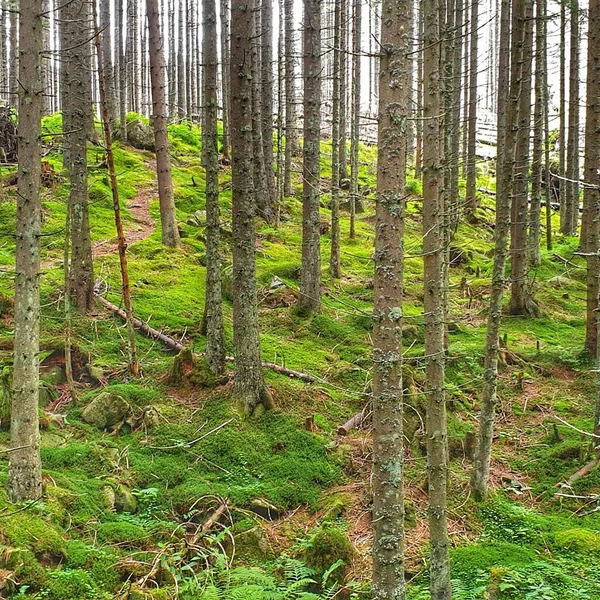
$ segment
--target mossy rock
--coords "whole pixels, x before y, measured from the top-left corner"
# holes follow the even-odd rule
[[[115,508],[117,512],[123,512],[132,514],[136,512],[137,510],[138,503],[136,498],[130,489],[126,486],[122,484],[117,484],[115,488]]]
[[[304,558],[306,565],[316,571],[319,580],[327,570],[338,561],[342,561],[343,565],[332,573],[330,577],[330,582],[336,581],[341,584],[352,560],[354,553],[354,549],[346,533],[337,528],[331,527],[322,527],[316,531],[310,540],[309,546],[305,549]]]
[[[37,558],[43,559],[46,563],[61,562],[66,556],[65,535],[56,526],[52,526],[39,517],[29,513],[23,512],[5,518],[0,524],[0,539],[4,541],[9,545],[32,551]]]
[[[51,570],[48,574],[46,587],[42,591],[43,597],[49,600],[97,600],[104,597],[100,595],[96,583],[90,573],[82,569]]]
[[[121,584],[121,576],[117,568],[117,564],[119,560],[119,555],[112,549],[100,549],[79,540],[67,541],[67,559],[66,566],[72,569],[82,569],[90,573],[93,578],[95,583],[99,586],[113,590]]]
[[[191,350],[186,348],[179,353],[173,360],[173,364],[167,378],[168,385],[179,387],[190,386],[195,387],[212,388],[222,383],[224,379],[216,377],[212,374],[204,357],[194,355]]]
[[[234,529],[233,533],[235,542],[235,558],[243,563],[254,562],[252,563],[263,564],[276,558],[276,554],[270,544],[265,528],[258,524],[254,523],[252,527],[244,530],[243,525],[240,527],[241,531]]]
[[[111,428],[121,422],[127,417],[131,410],[130,406],[122,396],[109,392],[102,392],[91,401],[85,408],[82,413],[82,419],[87,423],[103,430]]]
[[[555,532],[553,536],[553,547],[562,553],[564,551],[586,555],[600,553],[600,532],[593,531],[588,529],[578,528],[574,528]]]
[[[149,537],[148,533],[140,526],[128,521],[113,521],[102,523],[97,530],[97,537],[99,542],[107,544],[118,544],[124,547],[136,547],[145,539]]]
[[[27,585],[31,591],[37,591],[44,587],[46,580],[46,572],[42,565],[36,559],[32,551],[16,548],[4,548],[0,547],[0,568],[8,570],[12,572],[12,578],[17,586]],[[11,592],[16,590],[13,590],[11,585],[7,591]]]

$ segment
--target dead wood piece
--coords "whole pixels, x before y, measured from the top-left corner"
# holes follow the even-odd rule
[[[574,482],[588,474],[600,463],[600,458],[595,458],[583,466],[569,477],[564,484],[559,484],[560,487],[571,487]]]
[[[364,410],[363,410],[356,414],[343,424],[344,425],[339,426],[337,431],[338,435],[344,436],[348,435],[350,431],[361,426],[366,419],[368,413]]]

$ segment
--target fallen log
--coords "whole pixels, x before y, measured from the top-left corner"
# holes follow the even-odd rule
[[[352,429],[360,427],[367,418],[369,414],[364,408],[363,410],[356,414],[343,424],[338,427],[337,431],[338,435],[345,436],[349,434]]]
[[[133,317],[134,327],[146,336],[152,339],[160,341],[168,348],[179,352],[184,351],[186,347],[172,338],[151,327],[140,319]],[[307,383],[314,383],[317,379],[312,375],[283,367],[274,363],[266,362],[261,362],[263,367],[282,374],[292,378],[298,379]],[[102,305],[114,314],[125,320],[127,315],[124,310],[110,302],[96,292],[95,296]],[[230,356],[225,356],[227,362],[234,362],[234,357]]]

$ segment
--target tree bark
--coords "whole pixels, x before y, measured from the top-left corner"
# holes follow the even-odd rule
[[[91,51],[91,40],[90,6],[88,0],[72,0],[63,8],[66,46],[63,51],[63,58],[68,66],[68,88],[64,97],[65,103],[63,111],[67,125],[66,135],[68,151],[70,186],[69,202],[71,217],[71,262],[69,272],[69,285],[72,297],[80,313],[85,313],[93,307],[93,289],[94,283],[88,201],[87,153],[88,123],[87,115],[91,102],[91,85],[89,64]]]
[[[42,43],[42,0],[20,0],[19,60],[18,71],[19,87],[18,172],[15,268],[14,358],[11,407],[11,431],[7,489],[10,501],[38,500],[42,494],[42,483],[38,410],[39,394],[39,342],[40,296],[39,291],[41,212],[40,190],[41,168],[41,120],[43,101],[40,75]]]
[[[426,382],[424,392],[427,399],[426,433],[429,488],[430,568],[430,588],[432,600],[446,600],[451,598],[449,558],[449,545],[447,525],[447,484],[448,480],[446,414],[444,386],[445,372],[443,278],[443,211],[440,185],[443,174],[440,161],[440,56],[441,48],[439,14],[440,0],[423,0],[424,28],[424,101],[423,108],[424,128],[423,151],[423,225],[424,291]]]
[[[126,119],[128,104],[127,65],[126,58],[126,42],[124,38],[124,18],[125,4],[126,0],[115,0],[116,4],[117,24],[117,46],[116,51],[119,55],[119,111],[120,115],[119,124],[119,138],[123,143],[127,143],[127,132]]]
[[[478,67],[478,14],[479,0],[471,0],[470,31],[470,56],[469,79],[468,127],[467,156],[466,183],[466,196],[465,200],[466,210],[472,213],[478,207],[476,184],[476,150],[477,116],[477,89]]]
[[[252,23],[252,5],[246,0],[231,0],[231,52],[230,75],[231,111],[232,174],[233,282],[233,320],[234,342],[236,353],[234,394],[242,404],[246,415],[251,417],[260,406],[270,408],[271,400],[265,384],[261,367],[258,316],[256,290],[254,217],[256,210],[252,175],[253,171],[252,160],[252,87],[250,62]]]
[[[306,314],[318,313],[320,309],[321,263],[320,250],[320,150],[321,102],[321,0],[304,0],[304,50],[303,65],[304,87],[304,134],[303,163],[303,218],[302,241],[302,259],[300,289],[297,307],[300,312]]]
[[[560,9],[559,63],[559,125],[558,142],[559,164],[559,177],[565,177],[566,173],[565,167],[566,163],[566,145],[565,141],[566,133],[565,105],[566,89],[566,2],[560,2]],[[559,187],[560,201],[560,229],[561,233],[567,233],[570,223],[567,219],[566,196],[566,186],[564,180],[560,180]]]
[[[577,236],[579,212],[579,128],[579,104],[580,100],[579,93],[580,68],[579,31],[579,5],[578,0],[570,0],[570,35],[569,88],[568,133],[566,159],[566,196],[565,235]]]
[[[403,422],[402,349],[403,252],[404,218],[406,193],[405,184],[407,145],[407,122],[411,115],[409,87],[411,68],[410,62],[409,15],[413,8],[411,0],[383,0],[382,9],[379,108],[375,248],[373,351],[373,551],[373,599],[378,600],[399,600],[405,597],[404,565]]]
[[[582,233],[585,232],[585,241],[582,237],[582,246],[587,254],[587,278],[586,329],[585,348],[598,362],[597,368],[600,367],[599,336],[598,329],[600,322],[600,288],[599,284],[600,272],[600,177],[598,169],[600,162],[600,142],[599,138],[600,126],[600,0],[589,0],[589,19],[587,69],[587,84],[584,173],[584,211]],[[600,391],[597,390],[594,433],[600,434]],[[596,384],[600,384],[596,373]]]
[[[167,111],[165,95],[165,68],[163,50],[164,45],[160,30],[160,17],[158,0],[146,0],[149,35],[149,54],[151,74],[152,104],[152,119],[154,130],[156,159],[161,222],[162,242],[165,246],[174,248],[180,246],[180,240],[175,209],[169,152],[169,143],[167,129]]]
[[[185,61],[184,38],[184,25],[185,19],[184,0],[178,0],[178,33],[177,56],[177,113],[178,119],[182,120],[186,118],[187,111],[186,100],[186,76]]]
[[[111,15],[111,4],[110,0],[101,0],[100,5],[100,25],[103,48],[103,56],[105,62],[103,66],[105,76],[111,121],[111,126],[113,129],[117,121],[118,112],[117,99],[115,91],[115,73],[112,62],[112,46],[113,42],[112,38]]]
[[[353,28],[352,35],[353,39],[352,68],[352,112],[350,150],[351,150],[350,165],[350,226],[349,235],[350,239],[355,239],[355,229],[356,207],[360,199],[358,188],[358,176],[359,164],[358,159],[360,136],[361,79],[361,40],[362,28],[361,15],[362,11],[361,0],[354,0],[353,5]]]
[[[9,41],[10,55],[9,82],[9,105],[14,108],[18,108],[20,95],[19,97],[18,72],[19,74],[18,60],[19,52],[18,54],[19,30],[19,12],[14,10],[9,13],[10,36]]]
[[[139,376],[140,371],[137,355],[134,324],[134,318],[130,292],[128,267],[126,255],[126,245],[121,218],[119,196],[114,159],[109,109],[104,78],[102,45],[99,34],[95,2],[92,2],[94,37],[98,66],[98,85],[107,159],[109,177],[113,203],[113,209],[117,234],[120,270],[121,274],[123,302],[125,309],[128,345],[128,365],[130,373],[133,377]]]
[[[296,152],[298,145],[296,126],[296,104],[295,81],[295,59],[294,55],[295,51],[293,10],[294,4],[293,0],[284,0],[285,26],[285,97],[286,101],[285,114],[285,137],[284,178],[284,195],[289,197],[292,193],[291,181],[292,167],[292,156]]]
[[[221,261],[219,247],[220,233],[219,226],[218,151],[217,128],[217,21],[215,0],[203,0],[203,55],[204,69],[203,94],[204,102],[202,136],[203,157],[206,175],[206,205],[207,225],[205,230],[206,242],[206,273],[205,318],[207,329],[205,354],[209,369],[217,377],[225,372],[225,346],[222,307],[221,278]]]
[[[472,492],[477,501],[486,498],[488,485],[497,393],[499,336],[502,314],[502,305],[508,254],[508,241],[510,225],[510,209],[511,203],[509,175],[512,171],[512,160],[507,156],[506,137],[507,127],[512,125],[507,122],[507,111],[509,79],[510,23],[510,0],[502,0],[500,22],[500,50],[498,60],[497,133],[497,163],[495,247],[484,359],[484,370],[478,440],[471,481]]]
[[[525,0],[523,11],[517,10],[517,6],[521,7],[521,0],[514,3],[513,28],[516,54],[512,66],[511,78],[515,81],[514,90],[511,83],[511,100],[518,108],[518,121],[514,149],[515,163],[513,175],[511,222],[511,293],[509,310],[511,315],[520,315],[533,314],[533,301],[527,289],[527,236],[528,190],[531,106],[533,24],[533,0]],[[517,38],[516,28],[523,32],[523,38]]]
[[[337,278],[341,277],[340,260],[340,234],[339,211],[340,183],[340,160],[339,156],[340,148],[340,81],[341,55],[340,47],[341,33],[342,3],[346,0],[335,0],[334,13],[333,84],[332,97],[332,148],[331,169],[332,173],[331,182],[331,237],[330,270],[332,277]]]
[[[274,172],[273,129],[273,8],[273,0],[261,0],[261,43],[260,47],[261,53],[260,63],[261,67],[261,111],[262,149],[268,196],[271,216],[277,201],[276,194]]]
[[[230,51],[230,35],[229,31],[230,27],[229,16],[229,0],[220,0],[220,15],[221,35],[220,39],[221,45],[221,81],[222,107],[222,153],[224,158],[229,159],[230,136],[229,131],[230,100],[229,87]]]

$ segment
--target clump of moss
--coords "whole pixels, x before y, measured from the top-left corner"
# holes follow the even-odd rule
[[[49,600],[98,600],[112,598],[113,596],[99,591],[95,582],[90,573],[82,569],[67,569],[59,570],[49,571],[47,577],[47,585],[42,591],[43,597]]]
[[[106,548],[102,549],[96,548],[78,540],[75,540],[67,542],[67,566],[72,569],[80,569],[84,570],[90,574],[97,585],[105,589],[115,589],[121,581],[121,577],[117,567],[119,556],[114,550]]]
[[[66,557],[66,551],[64,537],[64,533],[55,526],[50,525],[38,516],[28,513],[22,512],[3,519],[0,525],[0,538],[6,541],[9,545],[31,550],[37,557],[43,557],[50,562],[60,561]]]
[[[29,590],[36,591],[44,587],[46,580],[46,573],[43,567],[36,559],[32,551],[27,550],[10,548],[3,551],[0,557],[0,567],[5,568],[12,571],[12,578],[17,586],[27,585]]]
[[[342,567],[335,570],[331,576],[333,581],[342,583],[344,578],[345,573],[352,560],[354,553],[354,549],[346,533],[335,527],[322,527],[316,531],[312,537],[308,546],[304,552],[304,560],[307,566],[314,570],[320,579],[326,571],[339,561],[343,563]]]
[[[555,532],[553,536],[553,547],[562,553],[564,551],[571,552],[577,554],[596,554],[600,553],[600,533],[588,529],[578,528],[574,528]]]
[[[502,542],[486,543],[458,547],[451,552],[453,574],[469,576],[478,571],[487,571],[495,567],[521,567],[533,563],[536,559],[536,554],[530,549],[512,543]]]
[[[128,547],[134,547],[139,544],[148,539],[149,535],[140,525],[124,520],[102,523],[97,530],[97,538],[99,542],[107,544],[119,544]]]

